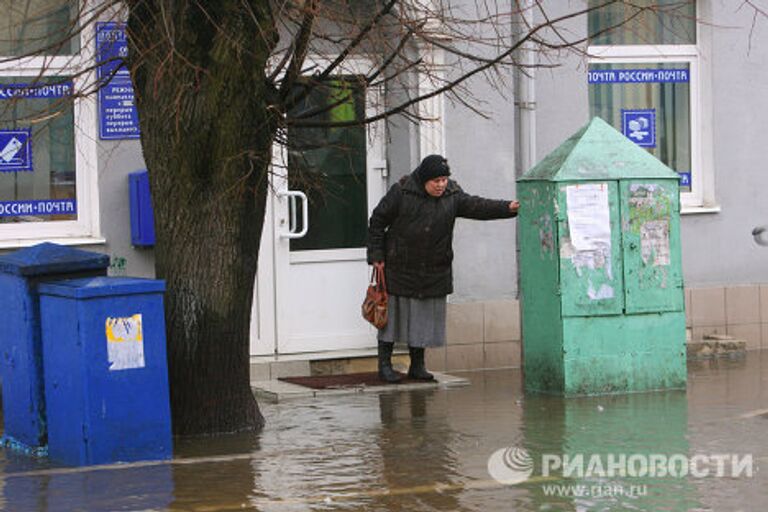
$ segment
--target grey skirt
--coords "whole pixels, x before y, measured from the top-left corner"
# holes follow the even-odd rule
[[[445,345],[446,337],[446,297],[420,299],[389,295],[388,310],[388,321],[386,326],[378,331],[378,340],[385,342],[395,342],[407,344],[416,347],[439,347]]]

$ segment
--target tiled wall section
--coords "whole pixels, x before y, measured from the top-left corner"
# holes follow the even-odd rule
[[[447,346],[437,349],[427,349],[426,354],[428,369],[439,371],[450,371],[487,368],[519,367],[521,363],[521,335],[519,302],[515,300],[500,300],[459,304],[448,304],[447,319]]]
[[[521,367],[521,334],[519,302],[514,299],[457,304],[448,304],[447,319],[447,347],[426,350],[427,369],[437,371],[448,371]],[[746,341],[749,350],[768,348],[768,284],[721,287],[693,288],[685,290],[686,323],[693,341],[701,340],[706,334],[727,334]],[[272,363],[272,370],[260,368],[266,375],[253,375],[256,380],[274,378],[285,375],[303,375],[329,373],[350,373],[354,371],[375,371],[377,361],[373,358],[315,362],[301,361],[283,363]],[[394,357],[393,362],[400,371],[407,371],[408,356],[401,354]]]
[[[706,333],[726,334],[745,341],[749,350],[768,348],[768,284],[750,285],[686,289],[686,319],[687,327],[692,330],[692,340],[701,340]]]
[[[519,367],[521,363],[521,336],[519,303],[516,299],[448,305],[447,332],[447,346],[440,349],[427,349],[427,368],[439,371],[450,371],[487,368]],[[686,324],[691,333],[691,340],[701,340],[705,334],[727,334],[747,342],[747,348],[751,350],[768,348],[768,284],[719,287],[685,289]]]

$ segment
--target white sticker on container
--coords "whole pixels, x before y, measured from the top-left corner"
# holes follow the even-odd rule
[[[105,324],[109,367],[109,371],[141,368],[145,367],[143,344],[142,315],[136,314],[129,317],[107,317]]]
[[[611,236],[610,215],[607,184],[603,183],[589,184],[570,185],[566,187],[567,205],[567,213],[571,242],[576,251],[592,251],[600,249],[609,248],[611,244]]]

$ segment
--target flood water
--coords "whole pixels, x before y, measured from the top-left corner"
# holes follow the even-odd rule
[[[261,405],[268,424],[261,433],[178,442],[173,461],[88,468],[63,468],[7,452],[0,454],[0,508],[11,511],[296,511],[319,510],[409,511],[603,511],[626,510],[671,511],[768,511],[768,350],[743,359],[690,363],[688,390],[569,399],[523,394],[520,370],[463,373],[472,383],[464,388],[334,396]],[[515,456],[494,473],[498,478],[505,468],[531,469],[529,479],[511,486],[501,483],[489,475],[489,458],[499,449]],[[661,474],[676,468],[672,460],[687,462],[686,468],[696,467],[697,475]],[[571,464],[568,477],[555,467],[556,461],[565,462],[567,457]],[[733,461],[741,464],[738,476],[733,476]],[[552,470],[544,475],[544,459]]]

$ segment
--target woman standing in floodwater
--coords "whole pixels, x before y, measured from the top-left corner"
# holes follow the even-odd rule
[[[391,358],[394,342],[408,343],[411,362],[407,377],[422,380],[430,380],[434,377],[426,369],[424,361],[424,348],[445,345],[446,296],[453,291],[452,268],[453,252],[452,248],[453,228],[457,217],[486,220],[516,217],[519,206],[518,201],[492,200],[470,195],[464,192],[455,181],[449,179],[450,168],[446,159],[440,155],[428,155],[410,175],[404,177],[392,186],[373,211],[369,222],[367,255],[368,263],[384,270],[389,297],[388,324],[378,332],[378,370],[380,379],[389,383],[399,382],[400,376],[392,369]]]

